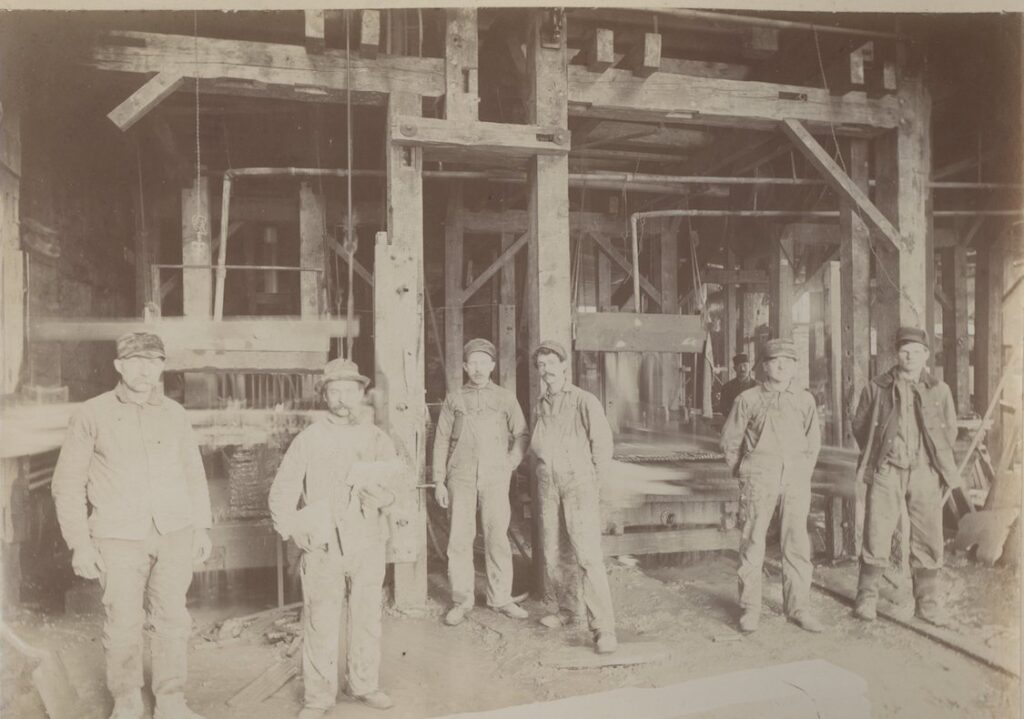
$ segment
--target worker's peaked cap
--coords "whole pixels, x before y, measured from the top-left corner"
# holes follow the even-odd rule
[[[739,353],[734,355],[732,359],[733,364],[741,363],[745,362],[749,362],[749,356],[745,353]]]
[[[795,345],[792,340],[775,338],[777,339],[769,339],[766,343],[764,349],[764,360],[767,361],[777,357],[787,357],[796,361],[798,357]]]
[[[328,362],[324,367],[322,375],[317,384],[319,389],[324,388],[329,382],[334,381],[348,380],[358,382],[365,388],[370,382],[369,378],[361,374],[357,365],[353,361],[342,358],[338,358]]]
[[[535,362],[539,354],[544,353],[556,354],[562,362],[566,361],[568,354],[564,346],[560,343],[554,340],[545,340],[540,342],[533,352],[532,357]]]
[[[475,338],[470,340],[464,345],[463,356],[464,360],[468,359],[471,354],[475,352],[482,352],[489,355],[493,361],[496,359],[496,349],[493,343],[486,339],[480,338]]]
[[[166,353],[162,339],[156,334],[140,331],[134,331],[121,335],[116,342],[117,359],[127,359],[133,357],[140,357],[166,359]]]
[[[899,327],[897,334],[896,344],[897,348],[907,343],[918,343],[924,345],[926,348],[929,347],[929,339],[926,331],[919,328],[907,326]]]

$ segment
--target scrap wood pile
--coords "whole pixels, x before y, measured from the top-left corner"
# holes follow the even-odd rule
[[[301,647],[301,629],[300,614],[302,602],[291,604],[239,617],[232,617],[212,626],[203,636],[209,641],[220,643],[230,643],[242,641],[249,641],[272,644],[278,648],[278,658],[228,699],[226,703],[234,707],[252,705],[263,701],[277,693],[299,673],[299,651]]]

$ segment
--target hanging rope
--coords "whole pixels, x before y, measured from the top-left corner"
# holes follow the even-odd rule
[[[354,229],[352,191],[352,171],[353,167],[352,154],[352,116],[350,39],[351,11],[345,10],[346,21],[345,38],[346,56],[345,68],[346,76],[346,162],[347,166],[346,187],[347,210],[346,217],[346,236],[343,248],[347,256],[348,268],[347,307],[344,358],[351,360],[352,356],[354,316],[354,275],[355,253],[359,246]]]

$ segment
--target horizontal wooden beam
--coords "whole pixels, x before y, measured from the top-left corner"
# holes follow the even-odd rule
[[[571,134],[567,129],[561,128],[461,120],[450,120],[410,116],[394,116],[390,128],[390,138],[394,143],[432,148],[471,148],[476,151],[496,152],[513,156],[528,157],[539,155],[559,155],[568,153],[571,145]]]
[[[659,72],[647,78],[636,77],[628,70],[610,69],[601,74],[592,73],[582,66],[569,66],[569,111],[571,115],[649,122],[686,122],[767,130],[773,129],[782,119],[793,118],[829,132],[833,126],[838,134],[873,136],[880,130],[896,128],[899,118],[898,105],[895,98],[870,99],[859,92],[838,99],[824,89],[770,83],[694,76]]]
[[[576,350],[615,352],[636,352],[701,353],[707,335],[701,315],[621,312],[580,312],[575,317],[576,337],[574,345]]]
[[[149,80],[108,114],[108,118],[122,131],[126,131],[141,119],[164,99],[177,90],[183,83],[184,79],[180,73],[172,72],[161,72]]]
[[[760,270],[730,270],[713,268],[706,270],[703,274],[703,281],[724,286],[733,285],[767,285],[769,280],[768,273]]]
[[[627,259],[615,250],[607,238],[598,234],[586,233],[586,236],[591,238],[602,252],[629,275],[631,276],[635,269]],[[659,290],[648,280],[641,274],[639,274],[639,282],[642,290],[660,307],[662,298]]]
[[[780,125],[796,147],[821,174],[828,184],[844,199],[849,202],[854,212],[872,229],[888,241],[895,250],[901,250],[905,244],[899,232],[849,176],[832,158],[803,125],[799,120],[786,119]]]
[[[517,238],[489,267],[482,272],[464,289],[459,304],[465,303],[511,260],[528,242],[528,235],[524,233]]]
[[[301,351],[288,349],[276,350],[237,350],[229,351],[183,348],[175,350],[168,350],[165,371],[210,372],[294,373],[320,373],[327,360],[328,352],[327,348],[317,351]]]
[[[444,65],[441,59],[397,56],[380,57],[374,60],[353,56],[347,60],[345,52],[329,49],[320,54],[310,54],[301,46],[273,43],[139,32],[113,32],[102,36],[92,47],[88,64],[98,69],[130,73],[175,73],[200,80],[200,89],[214,89],[228,93],[276,95],[281,93],[296,99],[343,101],[347,90],[346,77],[352,75],[352,93],[372,95],[379,101],[391,93],[407,93],[437,98],[444,93]]]

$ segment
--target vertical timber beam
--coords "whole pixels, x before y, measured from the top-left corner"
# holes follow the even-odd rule
[[[681,223],[679,218],[674,218],[660,236],[660,280],[659,284],[661,312],[665,314],[679,314],[678,279],[678,228]],[[670,415],[671,408],[678,391],[679,365],[679,354],[663,353],[661,357],[661,391],[660,400],[663,407],[663,414],[659,419],[667,420]]]
[[[952,303],[952,308],[943,308],[943,328],[944,380],[950,387],[959,413],[967,413],[971,405],[969,380],[970,366],[970,339],[968,334],[967,279],[967,249],[957,242],[956,246],[944,249],[941,257],[942,287]]]
[[[424,483],[426,426],[424,339],[424,293],[422,149],[399,145],[387,139],[387,237],[378,236],[377,259],[386,259],[389,278],[381,282],[383,266],[377,263],[375,288],[375,356],[377,385],[385,392],[384,426],[394,441],[402,458],[413,471],[409,482],[419,484]],[[427,584],[426,561],[426,510],[422,491],[407,492],[410,537],[403,557],[394,556],[394,603],[399,609],[423,606],[426,600]],[[420,96],[395,93],[389,97],[389,128],[394,115],[421,115]],[[399,547],[393,532],[392,547],[397,556]]]
[[[737,354],[737,340],[739,320],[738,293],[737,285],[730,283],[724,287],[724,355],[721,362],[725,368],[725,381],[729,380],[733,357]],[[728,271],[736,269],[735,254],[731,246],[726,249],[726,263]],[[731,238],[727,237],[725,241],[729,242]]]
[[[542,340],[556,340],[571,353],[570,253],[568,179],[568,154],[556,156],[535,156],[528,161],[528,265],[530,296],[528,300],[530,315],[528,326],[529,352]],[[568,129],[568,97],[566,57],[566,34],[564,10],[531,10],[527,36],[528,118],[529,123]],[[541,549],[542,530],[538,515],[533,526],[534,589],[541,595],[545,590],[545,558]],[[540,392],[541,383],[535,364],[530,362],[530,379],[531,415]],[[534,481],[533,507],[540,507]]]
[[[618,353],[610,352],[601,352],[603,399],[605,412],[614,433],[619,432],[619,415],[617,401],[617,388],[615,379],[617,370]],[[618,310],[614,306],[612,300],[612,283],[611,262],[607,255],[595,246],[594,253],[596,257],[597,277],[597,306],[599,312],[612,312]]]
[[[828,348],[830,401],[832,413],[832,421],[829,429],[828,442],[835,446],[843,446],[844,407],[842,389],[842,322],[841,315],[842,295],[840,273],[840,261],[830,261],[823,275],[824,283],[825,330],[826,340]]]
[[[856,448],[856,441],[852,435],[851,418],[861,392],[869,380],[870,364],[870,263],[869,229],[848,201],[840,204],[840,296],[845,299],[841,304],[841,322],[843,425],[842,446]],[[850,139],[848,172],[854,183],[864,192],[868,192],[868,141],[861,139]]]
[[[874,283],[871,305],[871,325],[874,330],[875,374],[886,371],[896,363],[895,340],[901,322],[900,311],[895,310],[903,305],[900,288],[903,265],[901,258],[903,252],[892,249],[881,242],[873,242],[872,275]],[[875,183],[874,201],[877,207],[891,220],[895,221],[898,213],[899,171],[896,161],[897,132],[889,132],[874,140]]]
[[[463,209],[463,185],[460,180],[449,184],[445,222],[445,265],[444,270],[445,292],[445,309],[444,313],[445,333],[445,373],[448,390],[453,391],[462,386],[462,351],[464,339],[463,290],[463,251],[464,237],[462,217]]]
[[[134,249],[136,270],[135,281],[136,311],[143,316],[146,303],[152,299],[151,276],[152,253],[150,228],[153,227],[153,203],[146,204],[144,196],[146,189],[146,182],[144,177],[141,153],[141,143],[136,135],[134,146],[137,164],[138,182],[132,184],[132,200],[135,223]]]
[[[445,67],[446,83],[445,108],[446,118],[450,120],[478,120],[478,30],[477,11],[474,7],[446,9],[446,63]]]
[[[516,311],[516,286],[515,271],[516,260],[513,256],[503,266],[500,275],[500,304],[498,310],[498,332],[497,339],[499,359],[498,373],[500,385],[515,395],[517,382]],[[517,239],[513,233],[502,233],[502,252],[507,251]]]
[[[300,272],[300,315],[304,318],[316,318],[321,315],[322,307],[321,303],[323,271],[326,267],[325,246],[325,198],[315,191],[312,184],[308,182],[302,182],[300,186],[299,209],[300,235],[300,267],[320,269],[320,272],[305,271]]]
[[[993,223],[989,225],[991,236],[978,241],[975,275],[974,410],[982,417],[995,397],[1002,372],[1002,334],[1003,252],[997,237],[998,227]],[[989,451],[995,453],[992,441],[991,435],[988,444]]]
[[[785,233],[775,242],[770,260],[769,274],[770,310],[769,324],[772,337],[791,338],[793,328],[792,319],[794,275],[793,259],[796,246],[792,233]]]
[[[752,366],[756,367],[760,358],[757,343],[757,327],[758,309],[762,300],[762,293],[754,290],[751,285],[742,285],[740,324],[739,331],[741,336],[740,349],[749,356]],[[743,262],[743,268],[751,270],[756,268],[756,260],[748,255]]]

